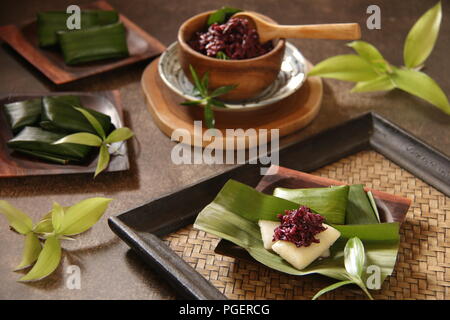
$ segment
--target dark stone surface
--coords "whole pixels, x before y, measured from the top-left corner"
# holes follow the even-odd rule
[[[0,180],[0,199],[8,200],[37,219],[51,208],[52,200],[67,205],[91,196],[107,196],[115,199],[103,219],[90,231],[78,237],[78,241],[64,243],[66,250],[61,267],[50,278],[31,284],[16,283],[21,274],[10,271],[19,263],[23,242],[20,236],[9,231],[5,220],[1,217],[0,230],[0,299],[155,299],[174,298],[171,290],[147,268],[109,229],[106,222],[107,216],[119,214],[148,200],[223,170],[226,166],[188,165],[175,166],[170,160],[170,152],[174,144],[155,126],[147,109],[145,100],[139,84],[140,76],[148,61],[102,75],[57,87],[6,45],[2,44],[0,50],[0,93],[62,91],[88,91],[120,89],[126,114],[125,123],[135,131],[137,137],[131,145],[131,171],[101,175],[94,181],[90,175],[32,177]],[[333,0],[302,1],[290,0],[268,1],[216,1],[208,0],[184,1],[167,0],[163,1],[111,1],[112,5],[166,45],[174,41],[178,26],[187,18],[197,13],[219,7],[224,4],[241,7],[263,13],[284,24],[296,24],[346,22],[358,22],[362,25],[363,39],[375,44],[390,62],[398,65],[402,63],[403,41],[415,20],[437,1],[401,1]],[[284,142],[300,140],[369,110],[374,110],[406,129],[445,154],[450,155],[450,117],[425,102],[399,91],[387,93],[359,94],[348,93],[353,84],[326,79],[322,110],[312,124],[300,132],[285,138]],[[438,44],[427,62],[425,71],[437,81],[446,93],[450,92],[449,66],[447,61],[450,48],[450,5],[443,3],[444,17]],[[74,1],[17,1],[3,0],[0,5],[0,26],[32,18],[38,11],[63,9]],[[310,40],[294,40],[293,42],[311,62],[316,63],[332,55],[352,52],[345,45],[346,41]],[[369,4],[378,4],[381,8],[382,30],[369,30],[365,27],[366,9]],[[81,267],[81,290],[68,290],[65,284],[67,277],[66,266],[75,264]]]

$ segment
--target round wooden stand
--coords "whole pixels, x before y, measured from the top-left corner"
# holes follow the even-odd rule
[[[205,147],[214,142],[215,149],[230,149],[251,148],[260,143],[266,143],[265,139],[259,140],[258,135],[260,129],[267,129],[270,137],[270,129],[278,129],[280,137],[287,135],[305,127],[316,117],[320,109],[323,92],[322,80],[317,77],[309,77],[300,89],[290,96],[272,105],[254,110],[244,110],[240,109],[234,110],[215,111],[216,127],[219,131],[212,138],[210,132],[205,127],[195,130],[194,122],[203,120],[203,108],[199,106],[184,106],[179,104],[185,100],[169,90],[160,77],[158,71],[158,63],[159,59],[155,59],[143,72],[141,84],[148,102],[148,107],[158,127],[167,135],[177,141],[193,145]],[[241,129],[246,130],[245,135],[231,136],[226,134],[226,129]],[[176,129],[176,134],[172,135]]]

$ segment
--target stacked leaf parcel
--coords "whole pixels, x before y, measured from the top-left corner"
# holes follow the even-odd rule
[[[336,186],[324,188],[290,189],[276,188],[273,195],[264,194],[248,186],[230,179],[213,201],[200,212],[193,227],[232,242],[244,249],[256,260],[268,267],[291,275],[303,275],[318,273],[342,281],[342,284],[357,283],[367,293],[364,285],[371,274],[367,272],[369,266],[375,266],[379,272],[378,284],[382,284],[386,277],[392,274],[395,265],[399,244],[399,223],[381,223],[372,193],[365,191],[362,185]],[[359,258],[348,257],[346,245],[358,237],[362,241],[363,249],[358,252]],[[312,237],[310,220],[318,220],[324,222],[318,231],[327,230]],[[357,277],[361,279],[357,281],[351,270],[353,261],[362,261]],[[287,215],[301,220],[301,213],[305,220],[296,225],[286,220]],[[299,228],[308,231],[295,235],[295,231]],[[292,238],[297,241],[297,246],[291,242]],[[307,244],[298,247],[298,242]],[[289,232],[283,234],[288,226]]]
[[[15,102],[4,105],[4,113],[14,135],[12,139],[7,142],[8,147],[20,153],[34,157],[43,160],[61,164],[76,163],[85,163],[90,159],[94,148],[86,145],[70,143],[52,144],[70,134],[81,132],[85,132],[97,134],[96,131],[80,110],[85,110],[94,117],[101,125],[106,133],[110,133],[115,128],[109,116],[91,109],[83,107],[78,96],[68,95],[62,96],[49,96]]]
[[[129,55],[126,39],[126,30],[123,24],[119,20],[119,16],[117,12],[112,10],[107,11],[101,10],[83,10],[80,15],[79,25],[74,17],[67,13],[62,11],[54,11],[38,13],[37,17],[38,29],[38,38],[39,46],[43,48],[59,47],[64,57],[65,63],[69,65],[73,65],[86,62],[106,59],[111,58],[121,58]]]

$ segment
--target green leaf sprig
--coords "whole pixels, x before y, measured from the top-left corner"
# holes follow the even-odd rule
[[[207,72],[203,75],[201,79],[191,64],[190,66],[190,70],[194,83],[194,94],[200,97],[202,99],[196,100],[186,101],[180,104],[189,106],[190,105],[204,105],[204,118],[207,128],[214,128],[215,124],[214,111],[213,113],[212,106],[214,106],[226,108],[226,105],[222,102],[216,99],[216,98],[229,92],[237,87],[237,85],[229,85],[220,87],[210,92],[208,88],[209,82],[209,73]]]
[[[350,92],[362,92],[387,91],[397,88],[423,99],[450,115],[450,105],[447,96],[435,81],[428,75],[420,71],[424,63],[431,53],[435,45],[438,35],[442,18],[441,2],[438,2],[435,6],[428,10],[413,26],[406,37],[403,54],[404,66],[398,67],[391,65],[372,44],[362,41],[355,41],[348,44],[357,54],[338,55],[327,59],[317,64],[307,75],[312,76],[317,76],[347,81],[357,82]]]
[[[217,60],[218,59],[225,60],[230,60],[230,56],[229,58],[223,51],[219,51],[216,55]]]
[[[8,221],[11,228],[18,233],[25,236],[25,242],[21,261],[14,271],[21,270],[32,266],[28,273],[18,280],[23,282],[32,281],[36,281],[44,278],[54,272],[60,263],[62,251],[61,246],[61,240],[74,240],[70,237],[79,234],[91,228],[103,215],[112,199],[96,197],[83,200],[70,207],[63,207],[59,204],[55,202],[51,211],[44,215],[38,223],[34,224],[32,220],[28,215],[4,200],[0,200],[0,214],[4,215]]]
[[[236,13],[243,11],[240,9],[228,7],[222,7],[222,8],[214,12],[208,17],[207,24],[209,26],[215,23],[221,24],[225,23],[228,19]]]
[[[135,135],[130,128],[124,127],[116,129],[107,136],[103,128],[96,118],[87,111],[81,108],[73,106],[75,109],[82,113],[96,131],[98,135],[92,134],[93,133],[82,132],[69,135],[53,143],[56,144],[71,143],[97,147],[99,147],[99,155],[96,170],[94,176],[94,178],[100,173],[107,168],[110,160],[109,146],[113,143],[124,141],[129,139]]]
[[[367,288],[362,278],[363,270],[365,262],[365,253],[364,246],[361,240],[357,237],[353,237],[348,240],[344,249],[344,261],[346,272],[345,276],[348,280],[341,281],[333,284],[319,291],[312,299],[315,300],[325,293],[333,290],[345,285],[351,284],[355,284],[361,288],[367,295],[371,300],[374,300]]]

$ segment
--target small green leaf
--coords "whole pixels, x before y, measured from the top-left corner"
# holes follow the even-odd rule
[[[208,17],[207,24],[209,26],[215,23],[222,24],[226,22],[230,17],[236,13],[243,11],[240,9],[228,7],[224,7],[214,12]]]
[[[53,203],[52,218],[52,223],[53,229],[55,233],[59,233],[64,219],[64,211],[63,207],[56,202]]]
[[[376,78],[372,80],[358,82],[352,89],[351,92],[364,92],[383,91],[387,91],[391,90],[395,88],[395,86],[389,75],[384,74],[386,75],[381,75]]]
[[[72,238],[73,237],[63,236],[59,236],[58,239],[63,240],[76,241],[76,239]]]
[[[33,223],[30,217],[26,214],[17,208],[13,206],[8,202],[0,199],[0,213],[4,215],[8,221],[10,226],[15,229],[19,233],[24,234],[24,235],[31,231],[33,227]]]
[[[48,219],[43,219],[36,224],[33,228],[33,232],[38,233],[51,233],[54,231],[53,228],[52,219],[50,218],[46,218]]]
[[[392,79],[396,86],[398,88],[423,99],[441,109],[444,113],[450,114],[450,105],[447,97],[437,83],[430,77],[424,73],[415,70],[395,68],[392,75]]]
[[[385,73],[390,71],[391,69],[389,64],[375,46],[367,42],[363,41],[353,41],[353,42],[346,44],[355,50],[358,54],[361,57],[368,61],[378,73]]]
[[[205,72],[205,73],[202,78],[202,87],[204,88],[206,95],[208,91],[209,81],[209,72]]]
[[[352,48],[363,58],[370,62],[384,60],[384,58],[380,52],[379,53],[378,49],[371,44],[367,42],[358,40],[347,44],[348,46]]]
[[[39,222],[33,227],[33,232],[38,233],[46,234],[50,234],[54,232],[53,227],[52,220],[53,210],[51,210],[43,216]],[[69,207],[63,207],[64,211],[65,210]]]
[[[436,5],[423,14],[411,29],[407,36],[404,47],[404,51],[403,53],[405,66],[409,68],[415,68],[423,64],[431,53],[433,49],[437,39],[442,18],[442,13],[441,2],[439,1]]]
[[[225,108],[228,106],[224,105],[226,104],[216,99],[211,98],[210,101],[209,99],[211,105],[219,107]]]
[[[192,77],[194,81],[195,88],[198,90],[199,94],[203,97],[205,97],[207,93],[205,87],[204,89],[197,73],[191,64],[189,66]]]
[[[352,276],[360,278],[361,277],[365,261],[365,255],[364,246],[361,240],[357,237],[353,237],[347,241],[346,245],[344,249],[344,262],[346,271]]]
[[[206,125],[209,128],[214,128],[215,124],[214,113],[209,103],[207,103],[204,107],[204,117]]]
[[[97,198],[92,198],[86,199],[68,208],[65,212],[64,219],[60,231],[61,235],[69,236],[81,233],[87,230],[93,226],[101,217],[103,215],[112,199],[96,197]]]
[[[90,133],[82,132],[78,133],[72,134],[60,139],[53,143],[54,144],[72,143],[90,146],[94,146],[99,147],[102,143],[102,139],[98,136]]]
[[[108,167],[110,159],[110,155],[108,149],[108,147],[104,144],[102,144],[100,148],[97,165],[96,170],[94,176],[95,177],[104,170]]]
[[[312,300],[316,300],[318,298],[322,295],[328,292],[336,289],[342,286],[350,284],[353,284],[354,282],[350,280],[345,280],[347,281],[343,281],[335,283],[329,286],[324,288],[315,294]]]
[[[366,294],[369,298],[370,300],[374,300],[372,296],[365,285],[363,281],[359,278],[356,279],[355,278],[353,282],[361,288]]]
[[[40,253],[36,263],[30,271],[26,275],[22,277],[19,281],[35,281],[44,278],[53,272],[58,266],[60,262],[61,258],[61,249],[59,240],[54,236],[47,239],[41,252]]]
[[[30,266],[37,260],[42,248],[41,244],[38,238],[33,232],[30,232],[26,234],[24,247],[22,255],[22,259],[20,263],[14,270],[15,271],[21,270]]]
[[[378,77],[378,75],[368,61],[357,55],[352,55],[340,55],[329,58],[317,64],[313,68],[308,74],[310,76],[317,76],[355,82],[360,81],[365,81],[374,79]]]
[[[237,87],[237,85],[225,85],[227,86],[223,86],[216,89],[211,93],[210,97],[214,98],[225,94],[229,92]]]
[[[204,100],[192,100],[190,101],[186,101],[181,103],[181,105],[185,105],[188,106],[193,105],[197,105],[201,104],[205,102]]]
[[[105,132],[102,126],[96,118],[90,113],[86,110],[82,108],[77,107],[73,107],[77,110],[82,113],[92,126],[102,139],[105,139]]]
[[[114,131],[110,133],[108,137],[105,139],[105,143],[109,144],[126,140],[130,139],[134,135],[133,131],[126,127],[122,127],[122,128],[115,129]]]
[[[230,59],[224,52],[220,51],[216,54],[216,58],[218,59],[225,60],[230,60]]]

